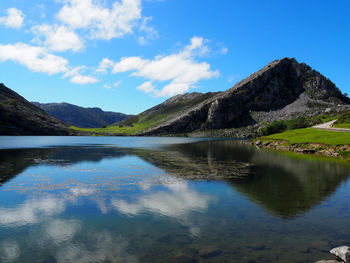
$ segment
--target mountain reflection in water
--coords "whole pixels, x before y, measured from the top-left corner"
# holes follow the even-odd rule
[[[285,262],[308,262],[324,255],[335,240],[347,239],[348,234],[336,235],[327,232],[327,242],[321,237],[314,242],[314,236],[319,234],[319,230],[301,234],[296,220],[326,201],[348,179],[349,168],[340,164],[320,161],[306,161],[260,150],[231,140],[211,140],[190,143],[163,145],[157,148],[124,148],[105,145],[66,146],[44,148],[0,150],[0,236],[0,262],[163,262],[220,262],[224,261],[239,262],[277,262],[282,255],[290,257]],[[282,229],[290,221],[286,235]],[[296,247],[291,251],[284,248],[291,245]],[[40,254],[41,261],[36,261],[36,253]],[[346,215],[341,214],[337,222]]]
[[[161,169],[168,174],[178,178],[196,180],[223,180],[254,202],[262,206],[270,213],[284,218],[293,217],[300,213],[305,212],[332,194],[341,183],[349,177],[349,170],[342,165],[335,163],[318,161],[306,161],[288,157],[274,153],[258,150],[253,147],[232,141],[206,141],[189,144],[178,144],[165,147],[156,150],[152,149],[135,149],[107,147],[64,147],[33,149],[17,149],[0,151],[0,164],[1,170],[0,183],[3,184],[8,180],[16,176],[28,167],[39,165],[68,166],[82,162],[99,162],[104,159],[114,159],[126,156],[136,156]],[[143,187],[160,182],[145,180]],[[140,186],[140,181],[134,183]]]

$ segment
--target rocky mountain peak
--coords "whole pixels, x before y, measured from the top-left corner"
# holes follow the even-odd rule
[[[271,62],[256,72],[239,82],[227,91],[212,94],[212,96],[199,104],[170,118],[167,122],[162,124],[147,131],[147,133],[171,133],[187,132],[199,129],[212,129],[235,128],[243,127],[277,119],[284,119],[289,118],[301,113],[310,115],[315,114],[321,110],[327,108],[334,108],[338,105],[349,105],[350,99],[343,95],[334,83],[312,68],[304,63],[300,63],[294,58],[286,58],[276,60]],[[177,100],[178,96],[168,100],[168,101]]]

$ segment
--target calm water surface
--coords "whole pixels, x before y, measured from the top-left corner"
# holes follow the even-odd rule
[[[307,161],[256,149],[232,140],[220,140],[176,138],[88,137],[0,137],[0,262],[153,262],[313,262],[317,260],[330,258],[328,251],[333,247],[350,243],[350,168],[341,164],[319,161]]]

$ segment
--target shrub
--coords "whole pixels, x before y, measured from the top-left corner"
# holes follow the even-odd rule
[[[284,131],[287,130],[287,126],[286,121],[280,120],[276,120],[271,123],[267,125],[260,129],[260,133],[265,136],[276,133],[279,133]]]
[[[301,116],[302,117],[297,117],[296,119],[292,119],[287,121],[287,129],[289,130],[296,129],[305,128],[309,126],[309,122],[305,117]]]
[[[288,130],[299,129],[308,127],[311,125],[311,121],[306,118],[302,116],[294,119],[288,120],[276,120],[271,123],[268,124],[262,128],[260,130],[261,135],[265,136],[273,134],[282,132]]]
[[[339,118],[336,123],[338,124],[345,123],[350,123],[350,112],[345,112],[347,113],[343,113]]]

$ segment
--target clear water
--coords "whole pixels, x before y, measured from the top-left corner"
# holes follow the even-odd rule
[[[0,262],[190,262],[311,262],[330,258],[328,250],[336,246],[350,244],[350,195],[349,168],[341,164],[319,161],[306,161],[256,149],[233,140],[220,140],[177,138],[89,137],[0,137]]]

